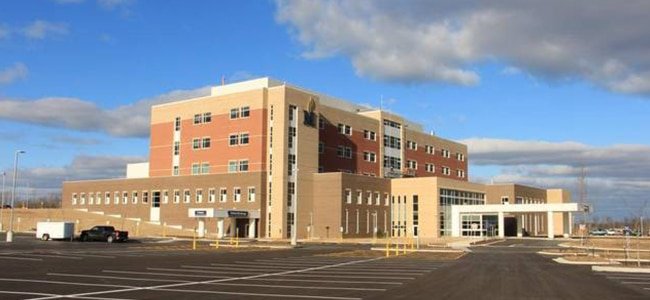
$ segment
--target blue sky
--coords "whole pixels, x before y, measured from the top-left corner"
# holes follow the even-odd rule
[[[28,1],[0,2],[0,169],[11,169],[15,148],[29,151],[21,160],[26,180],[44,191],[55,191],[62,179],[119,176],[126,162],[146,159],[148,140],[138,133],[110,129],[122,120],[118,111],[128,111],[133,104],[146,114],[148,101],[161,101],[160,96],[176,90],[191,95],[201,88],[219,83],[223,75],[229,82],[266,75],[351,101],[378,106],[383,95],[385,107],[423,124],[427,131],[434,130],[440,136],[465,142],[470,146],[471,180],[514,180],[518,182],[575,189],[576,171],[581,165],[587,166],[594,187],[590,194],[606,214],[624,216],[631,214],[617,205],[625,197],[635,208],[650,191],[650,146],[648,118],[650,114],[650,60],[646,44],[619,46],[623,37],[648,42],[647,21],[627,22],[624,32],[613,36],[589,31],[589,22],[614,24],[635,10],[614,10],[610,16],[591,13],[579,26],[556,14],[548,16],[557,19],[554,26],[516,26],[517,18],[499,19],[500,13],[485,16],[484,11],[508,12],[501,0],[493,6],[450,7],[415,0],[395,9],[389,1],[366,2],[252,1],[194,1],[94,0]],[[96,120],[73,120],[75,111],[97,111]],[[516,13],[545,15],[544,10],[522,5]],[[486,19],[492,21],[490,34],[481,31],[476,23]],[[614,195],[603,186],[621,184],[626,187]],[[501,30],[498,21],[505,21],[509,28]],[[530,18],[526,24],[547,21]],[[499,161],[505,155],[519,159]],[[545,43],[528,39],[533,34]],[[38,101],[57,99],[48,105]],[[547,4],[562,6],[562,0]],[[107,119],[99,125],[97,118]]]

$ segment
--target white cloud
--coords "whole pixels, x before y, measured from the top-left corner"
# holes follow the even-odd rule
[[[120,8],[124,9],[132,4],[134,2],[131,0],[97,0],[98,5],[103,8],[107,10],[114,10]]]
[[[10,99],[0,99],[0,119],[4,119],[18,122],[41,125],[50,127],[72,129],[82,131],[104,132],[113,136],[124,137],[145,137],[149,136],[150,109],[152,105],[162,103],[208,95],[210,87],[205,87],[189,90],[176,90],[151,98],[139,100],[132,104],[120,106],[114,109],[105,109],[98,107],[94,102],[73,98],[51,97],[30,101],[25,101]]]
[[[613,145],[605,147],[597,147],[575,142],[524,141],[497,139],[474,138],[460,141],[468,145],[470,163],[474,166],[486,166],[499,168],[500,172],[490,179],[481,178],[485,181],[520,183],[548,188],[558,187],[573,190],[574,201],[578,201],[577,180],[582,168],[586,168],[587,174],[588,200],[595,204],[599,215],[627,216],[650,195],[650,145]]]
[[[17,62],[13,66],[0,70],[0,84],[10,84],[18,80],[25,79],[28,75],[29,72],[27,67],[23,63]]]
[[[30,39],[44,39],[49,36],[56,35],[64,35],[68,34],[68,26],[63,23],[57,23],[40,20],[36,20],[29,25],[25,27],[22,32],[25,36]]]
[[[384,0],[334,1],[277,0],[277,21],[289,25],[296,38],[309,48],[303,55],[308,58],[320,58],[335,55],[343,55],[349,57],[358,74],[382,80],[405,82],[444,82],[463,85],[477,84],[481,79],[474,68],[483,63],[500,62],[534,76],[551,80],[582,79],[616,92],[650,94],[650,43],[645,42],[650,40],[650,19],[646,15],[650,8],[650,2],[641,0],[626,1],[625,6],[615,1],[563,0],[533,1],[506,0],[488,1],[428,1],[422,0],[400,1]]]

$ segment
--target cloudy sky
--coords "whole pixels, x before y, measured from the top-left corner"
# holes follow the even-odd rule
[[[11,170],[14,149],[23,149],[20,186],[31,186],[44,193],[58,190],[63,179],[123,177],[126,162],[147,161],[149,105],[206,94],[223,76],[228,83],[260,76],[269,76],[355,102],[378,106],[383,96],[385,107],[423,124],[427,131],[469,144],[470,180],[485,182],[511,181],[545,187],[562,187],[577,192],[577,177],[582,166],[587,169],[588,197],[600,215],[633,216],[650,198],[650,30],[650,2],[643,0],[615,1],[571,0],[524,1],[513,0],[485,1],[218,1],[70,0],[29,0],[0,2],[0,170]]]

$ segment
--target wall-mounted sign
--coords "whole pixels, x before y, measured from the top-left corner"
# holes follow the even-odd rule
[[[212,208],[189,208],[188,211],[188,217],[193,218],[213,218],[215,215],[215,210]]]
[[[248,211],[241,211],[229,210],[228,212],[227,210],[228,217],[241,218],[246,218],[249,216]]]
[[[194,212],[194,216],[199,217],[203,217],[207,216],[207,211],[205,210],[195,210]]]

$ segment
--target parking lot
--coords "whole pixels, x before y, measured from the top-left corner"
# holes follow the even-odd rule
[[[99,299],[164,299],[241,298],[360,299],[379,295],[392,289],[402,288],[450,262],[402,258],[386,259],[380,255],[370,256],[330,256],[326,254],[355,250],[355,246],[313,246],[292,250],[244,249],[211,249],[204,247],[192,252],[189,242],[157,243],[151,242],[118,244],[66,242],[41,242],[20,235],[11,246],[3,245],[0,249],[0,261],[4,270],[0,279],[0,299],[43,299],[66,298]]]

